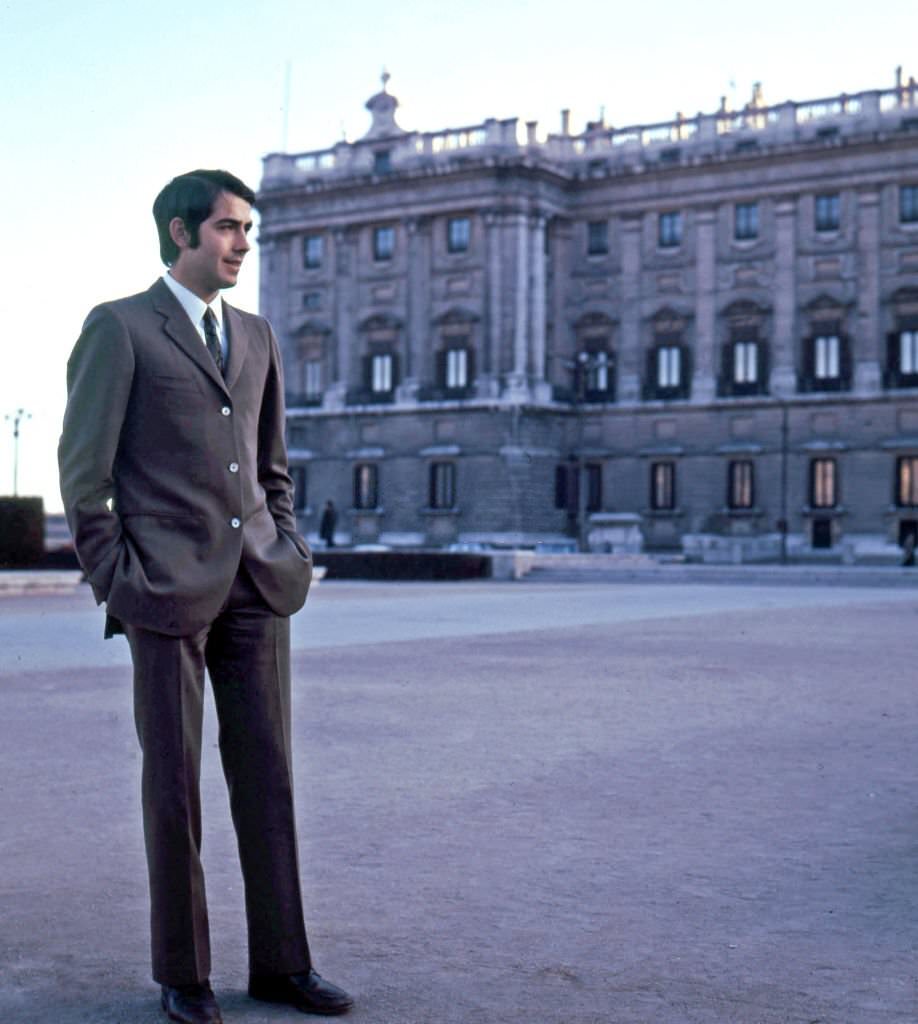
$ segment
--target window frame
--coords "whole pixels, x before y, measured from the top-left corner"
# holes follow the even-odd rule
[[[897,457],[896,462],[895,493],[895,503],[897,508],[911,509],[918,508],[918,455],[902,455]]]
[[[737,202],[734,207],[734,241],[752,241],[759,238],[759,204],[757,200],[749,202]]]
[[[811,508],[823,511],[837,508],[839,501],[839,481],[837,459],[833,457],[819,456],[810,459],[809,474],[809,503]]]
[[[353,474],[353,509],[360,511],[373,511],[379,508],[379,468],[377,463],[371,462],[359,462],[354,465]]]
[[[369,362],[368,385],[371,394],[375,396],[392,394],[395,386],[394,359],[393,353],[388,351],[372,352],[368,355]],[[376,385],[384,383],[385,387]]]
[[[314,270],[322,267],[324,258],[324,236],[320,233],[310,233],[303,237],[302,253],[303,265],[304,269],[309,270]],[[310,250],[314,247],[317,248],[317,253],[312,254]]]
[[[682,246],[683,236],[682,211],[675,210],[673,211],[663,211],[658,214],[658,223],[657,244],[660,249],[676,249]]]
[[[428,507],[433,510],[442,511],[448,511],[455,510],[457,494],[456,485],[456,464],[452,461],[434,461],[429,464],[428,473]]]
[[[451,254],[459,254],[468,252],[471,244],[471,218],[465,215],[447,218],[446,233],[447,252]],[[453,231],[458,231],[458,225],[464,225],[464,230],[455,235]]]
[[[378,225],[373,228],[372,242],[373,258],[375,262],[390,262],[394,257],[396,241],[394,225]],[[381,243],[383,239],[389,239],[386,244]]]
[[[737,459],[729,461],[727,469],[727,507],[732,511],[751,511],[755,506],[755,465],[752,459]]]
[[[899,186],[899,223],[910,225],[918,224],[918,184],[905,184]]]
[[[650,510],[660,512],[670,512],[675,511],[677,504],[677,482],[676,463],[672,460],[657,460],[650,463],[649,471],[650,475]]]
[[[587,254],[591,256],[607,255],[609,251],[609,224],[608,220],[587,221]]]
[[[307,512],[308,506],[308,467],[302,463],[290,464],[288,469],[293,485],[292,505],[295,514]]]
[[[814,230],[818,233],[825,233],[836,232],[840,229],[841,217],[841,196],[839,192],[831,192],[829,193],[817,193],[814,197]]]

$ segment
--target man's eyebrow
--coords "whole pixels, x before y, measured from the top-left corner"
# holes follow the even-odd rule
[[[226,217],[225,218],[221,218],[216,222],[218,226],[243,226],[247,232],[253,225],[253,221],[249,220],[244,222],[242,220]]]

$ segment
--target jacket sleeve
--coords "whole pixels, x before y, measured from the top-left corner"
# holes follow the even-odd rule
[[[294,485],[289,474],[285,436],[286,423],[283,373],[278,344],[269,324],[267,328],[270,347],[270,357],[259,421],[258,456],[258,478],[265,491],[267,504],[277,526],[292,538],[303,553],[308,555],[308,548],[298,535],[295,515],[293,509],[293,497]]]
[[[58,453],[61,493],[77,556],[99,603],[106,599],[121,546],[120,520],[113,506],[114,492],[113,469],[134,374],[134,356],[128,329],[110,307],[99,306],[90,313],[68,363],[67,372],[68,398]]]

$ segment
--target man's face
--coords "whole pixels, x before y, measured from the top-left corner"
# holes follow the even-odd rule
[[[219,290],[235,286],[244,255],[251,249],[247,236],[252,224],[250,204],[240,197],[225,191],[218,195],[210,215],[199,227],[198,246],[190,248],[190,239],[182,219],[176,218],[170,223],[170,231],[181,252],[171,268],[171,275],[206,302],[213,301]]]

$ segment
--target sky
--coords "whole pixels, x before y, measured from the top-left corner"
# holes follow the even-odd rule
[[[881,10],[857,0],[775,0],[764,6],[713,0],[619,4],[608,0],[474,0],[445,4],[432,0],[339,0],[338,4],[313,0],[156,0],[0,0],[0,176],[5,212],[0,264],[0,494],[14,493],[13,413],[26,409],[19,440],[18,494],[42,495],[47,512],[60,511],[55,452],[66,398],[65,363],[88,310],[98,302],[143,290],[162,272],[150,208],[157,192],[172,176],[197,167],[226,167],[257,188],[265,153],[319,149],[364,135],[371,123],[364,102],[379,89],[382,69],[391,72],[388,88],[400,101],[397,119],[404,129],[427,131],[478,124],[489,117],[538,120],[540,136],[559,129],[561,108],[570,108],[573,132],[602,115],[617,127],[716,110],[722,95],[742,106],[759,80],[768,104],[892,86],[897,65],[918,78],[918,63],[907,65],[918,34],[918,2],[885,0]],[[257,312],[258,239],[229,301]]]

